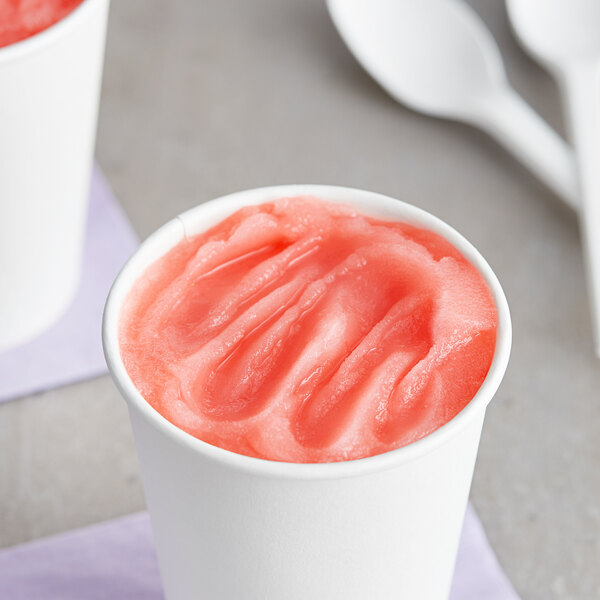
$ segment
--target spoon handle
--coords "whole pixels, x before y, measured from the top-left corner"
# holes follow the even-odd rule
[[[570,67],[567,71],[560,73],[558,77],[563,93],[569,128],[577,160],[579,180],[580,214],[580,227],[584,252],[584,256],[596,354],[600,357],[600,71],[595,65],[582,64]]]
[[[499,93],[487,96],[481,104],[477,123],[509,151],[542,181],[571,207],[577,210],[578,204],[577,199],[578,193],[577,176],[573,152],[566,143],[517,93],[510,89],[503,89]]]

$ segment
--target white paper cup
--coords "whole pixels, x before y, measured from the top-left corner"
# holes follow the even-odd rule
[[[511,340],[511,325],[507,303],[497,278],[480,254],[453,228],[418,208],[379,194],[339,187],[290,185],[246,191],[203,204],[172,220],[147,239],[122,270],[114,284],[105,309],[103,336],[106,359],[115,382],[128,404],[165,592],[167,600],[307,600],[438,600],[447,599],[486,406],[498,388],[508,362]],[[490,370],[478,393],[458,415],[432,434],[408,446],[373,457],[344,462],[320,464],[294,464],[247,457],[204,443],[172,425],[148,404],[133,385],[121,361],[118,338],[119,317],[122,303],[130,288],[147,267],[187,235],[202,232],[244,205],[260,203],[284,196],[307,195],[354,205],[365,213],[385,219],[401,220],[438,232],[450,241],[478,268],[492,290],[499,317],[496,348]]]
[[[88,194],[94,145],[109,0],[85,0],[73,12],[49,28],[31,37],[0,49],[0,351],[27,341],[52,324],[66,308],[75,293],[80,275]]]

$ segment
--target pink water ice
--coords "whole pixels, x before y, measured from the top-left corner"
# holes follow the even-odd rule
[[[293,462],[329,462],[361,458],[394,449],[424,437],[452,419],[474,397],[489,369],[495,348],[497,315],[490,290],[481,275],[451,244],[437,234],[405,224],[367,218],[351,208],[301,196],[242,209],[206,233],[184,240],[150,267],[133,286],[120,317],[120,348],[128,374],[147,401],[174,425],[209,443],[244,455]]]
[[[6,46],[25,39],[46,29],[59,21],[73,11],[84,0],[0,0],[0,47]]]

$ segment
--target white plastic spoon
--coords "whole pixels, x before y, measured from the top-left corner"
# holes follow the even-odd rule
[[[561,88],[568,123],[577,159],[579,175],[580,225],[583,241],[596,354],[600,357],[600,91],[600,0],[508,0],[507,5],[512,25],[523,46],[555,76]]]
[[[392,97],[415,110],[430,115],[469,123],[486,131],[510,151],[572,207],[576,207],[577,178],[571,149],[508,84],[499,50],[487,28],[468,6],[457,0],[328,0],[328,8],[334,23],[348,47],[361,64]]]

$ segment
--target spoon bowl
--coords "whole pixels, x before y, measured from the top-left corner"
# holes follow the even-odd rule
[[[544,0],[542,9],[539,1],[525,0],[506,0],[513,28],[523,44],[535,57],[553,70],[557,64],[565,65],[581,61],[595,60],[600,54],[600,2],[596,0]]]
[[[494,91],[505,84],[505,73],[499,52],[489,32],[466,5],[445,0],[428,0],[421,2],[410,0],[376,0],[364,1],[328,0],[330,13],[343,38],[361,64],[392,97],[414,109],[433,116],[457,119],[469,119],[481,96]]]

